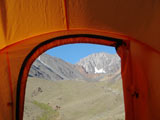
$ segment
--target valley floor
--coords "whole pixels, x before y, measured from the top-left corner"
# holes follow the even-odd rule
[[[25,101],[24,112],[24,116],[23,120],[124,120],[124,109],[122,85],[121,80],[115,80],[114,82],[106,81],[93,82],[89,82],[82,80],[68,80],[54,81],[44,80],[36,78],[28,78]]]

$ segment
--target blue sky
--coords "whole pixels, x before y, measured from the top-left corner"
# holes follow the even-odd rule
[[[80,59],[85,57],[91,54],[99,52],[106,52],[111,54],[115,54],[116,52],[115,48],[113,47],[106,46],[102,45],[92,44],[87,44],[81,43],[79,44],[70,44],[64,45],[50,49],[51,50],[46,51],[46,53],[52,56],[54,56],[62,59],[68,62],[73,64],[79,61]]]

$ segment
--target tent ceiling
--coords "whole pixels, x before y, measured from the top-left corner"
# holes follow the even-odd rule
[[[160,7],[160,1],[154,0],[119,0],[93,0],[95,1],[87,0],[0,0],[0,34],[1,38],[0,43],[0,48],[6,47],[6,46],[31,37],[40,35],[46,33],[60,31],[64,30],[85,29],[90,30],[109,31],[117,33],[123,34],[132,38],[134,38],[160,51],[160,43],[159,39],[160,29],[159,31],[160,25],[159,23],[160,19],[160,13],[159,15]]]

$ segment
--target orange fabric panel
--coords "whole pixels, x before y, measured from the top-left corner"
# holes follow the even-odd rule
[[[6,2],[4,6],[0,6],[1,8],[0,9],[5,9],[6,13],[4,13],[6,18],[5,19],[7,20],[3,21],[3,24],[7,24],[6,25],[4,29],[6,30],[6,36],[5,41],[7,45],[10,44],[20,41],[27,38],[46,33],[55,31],[64,30],[66,29],[66,26],[65,13],[63,0],[18,0],[1,0]],[[2,42],[0,45],[0,48],[5,45]],[[3,7],[7,6],[6,7],[6,8]]]
[[[130,41],[130,45],[128,49],[129,50],[124,50],[124,47],[120,47],[118,50],[119,55],[121,56],[122,64],[122,75],[124,92],[125,102],[126,119],[129,120],[133,118],[133,120],[159,120],[160,118],[159,112],[160,108],[160,103],[159,105],[160,97],[160,93],[158,89],[160,88],[159,83],[160,78],[159,76],[160,66],[159,62],[160,60],[160,56],[159,52],[154,51],[148,47],[143,44],[141,44],[138,42]],[[131,109],[129,109],[132,108],[132,112]]]
[[[1,62],[0,71],[0,83],[1,81],[0,88],[0,120],[14,120],[12,119],[13,117],[13,113],[12,113],[13,111],[12,110],[13,104],[11,96],[12,93],[11,92],[9,77],[8,68],[9,67],[7,61],[7,56],[6,51],[5,53],[1,53],[0,56],[0,64]]]
[[[93,30],[77,29],[79,30],[68,30],[53,32],[42,34],[37,36],[31,37],[30,38],[19,41],[13,44],[11,44],[7,46],[2,49],[0,49],[0,52],[5,50],[6,49],[16,45],[23,44],[25,43],[26,45],[23,46],[28,47],[28,43],[29,44],[33,43],[38,44],[46,40],[60,36],[68,35],[81,34],[89,34],[98,35],[111,37],[116,38],[127,40],[128,40],[128,37],[121,34],[119,34],[111,32],[105,31],[105,32]]]
[[[16,115],[16,104],[17,88],[17,82],[21,67],[22,64],[25,56],[26,56],[31,48],[30,47],[26,48],[23,48],[22,44],[21,46],[17,46],[17,47],[8,52],[9,57],[10,71],[11,71],[10,73],[12,85],[11,88],[12,86],[13,104],[13,113],[14,117],[13,115],[14,120],[17,120],[15,119]],[[16,56],[15,54],[16,52]]]
[[[16,104],[17,90],[17,86],[18,78],[22,64],[25,58],[33,48],[33,47],[37,45],[36,42],[33,41],[32,43],[27,43],[27,41],[25,42],[20,43],[22,44],[17,44],[0,52],[0,62],[3,64],[1,68],[0,66],[0,79],[2,84],[0,84],[0,96],[1,94],[0,98],[1,102],[0,103],[1,108],[0,113],[0,120],[16,120]],[[25,75],[28,76],[28,74]]]
[[[5,40],[4,32],[2,28],[3,28],[0,20],[0,37],[1,35],[0,39],[1,37],[0,42],[0,48],[6,47]]]
[[[160,36],[159,38],[160,30],[159,32],[160,25],[159,23],[160,19],[160,13],[159,15],[160,7],[160,1],[148,0],[149,1],[141,0],[142,1],[136,0],[123,0],[119,1],[111,0],[92,0],[94,1],[86,0],[67,0],[67,8],[69,25],[69,29],[88,29],[106,31],[110,31],[119,33],[127,35],[153,47],[160,51],[160,45],[159,47],[160,41],[159,42]]]
[[[144,119],[154,120],[158,120],[160,119],[160,115],[158,111],[160,111],[160,106],[159,102],[160,100],[160,78],[159,74],[160,68],[159,60],[160,62],[160,53],[153,51],[147,47],[142,45],[135,42],[132,42],[131,44],[132,62],[132,71],[134,82],[135,89],[139,92],[139,99],[135,99],[135,106],[136,114],[135,116],[140,119],[147,117]]]
[[[147,74],[146,78],[147,77],[149,81],[148,84],[149,88],[148,92],[149,96],[149,102],[151,103],[149,107],[150,107],[150,111],[152,115],[152,118],[156,120],[159,120],[160,118],[160,114],[156,111],[160,111],[160,102],[159,104],[160,98],[160,73],[159,75],[160,71],[160,54],[155,53],[151,52],[151,54],[147,56],[149,56],[148,62],[147,60],[148,64]]]
[[[0,56],[3,56],[1,55],[6,54],[6,57],[5,62],[10,65],[8,67],[8,64],[6,70],[2,69],[1,73],[0,71],[0,76],[2,76],[3,80],[8,82],[9,83],[5,86],[9,87],[9,92],[5,95],[7,96],[11,99],[10,102],[12,103],[11,110],[14,110],[7,114],[12,117],[6,120],[15,120],[16,120],[16,104],[17,90],[17,86],[18,78],[22,64],[25,58],[29,53],[38,43],[38,42],[33,39],[33,43],[32,41],[25,41],[18,44],[13,45],[8,48],[7,48],[2,51],[0,51]],[[12,92],[13,98],[11,98],[11,90]],[[0,104],[4,104],[4,102],[0,102]],[[5,76],[3,76],[1,75],[5,73]],[[9,74],[8,72],[9,70],[10,72]],[[10,87],[10,83],[11,81],[11,85]],[[1,115],[0,118],[0,120],[1,120]],[[25,75],[28,76],[28,74]],[[5,120],[6,119],[2,119],[3,120]],[[8,58],[7,56],[8,53]],[[1,81],[1,77],[0,79]],[[12,91],[11,89],[12,87]],[[5,107],[4,109],[6,109]],[[4,112],[3,114],[5,114]],[[6,71],[7,70],[7,73]]]
[[[4,0],[0,0],[0,48],[1,48],[5,47],[6,43],[5,45],[5,37],[6,31],[5,27],[6,29],[6,25],[5,22],[6,24],[5,20],[6,21],[5,17],[6,15],[5,8],[6,10],[5,5],[5,1]]]
[[[131,73],[132,71],[131,78],[133,79],[133,83],[132,84],[135,95],[135,97],[133,97],[135,115],[135,120],[143,120],[141,119],[147,120],[151,120],[153,119],[151,114],[150,111],[149,104],[150,106],[149,97],[150,97],[149,94],[148,88],[149,90],[148,81],[149,79],[146,77],[149,75],[146,75],[151,73],[146,73],[147,69],[152,69],[153,71],[155,70],[147,66],[148,63],[149,65],[149,61],[147,61],[147,55],[149,58],[149,54],[145,51],[149,51],[156,52],[154,51],[148,47],[144,45],[137,42],[131,41],[130,44],[131,62]],[[155,119],[153,120],[157,120],[159,119]],[[137,98],[136,96],[137,93]]]

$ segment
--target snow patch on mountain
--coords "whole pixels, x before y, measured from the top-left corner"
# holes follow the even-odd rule
[[[100,73],[106,73],[104,69],[103,71],[103,67],[102,69],[97,69],[95,66],[95,74]]]

